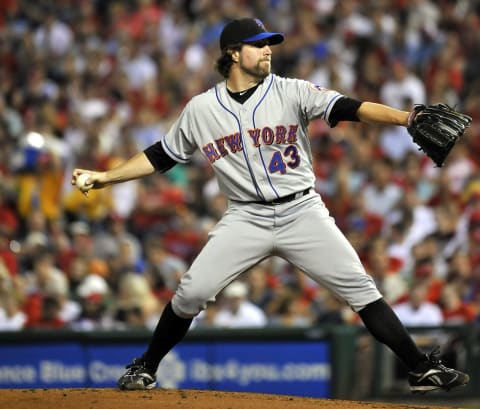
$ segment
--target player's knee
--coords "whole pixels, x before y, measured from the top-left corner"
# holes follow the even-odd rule
[[[183,318],[190,318],[194,317],[207,307],[207,302],[214,302],[215,298],[209,296],[203,292],[199,291],[177,291],[172,300],[172,308],[175,313],[179,316]]]

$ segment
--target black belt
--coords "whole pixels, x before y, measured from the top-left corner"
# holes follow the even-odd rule
[[[266,205],[273,205],[285,203],[289,202],[302,197],[308,194],[309,193],[311,188],[308,188],[303,191],[294,193],[275,199],[271,201],[252,201],[247,203],[252,203]]]

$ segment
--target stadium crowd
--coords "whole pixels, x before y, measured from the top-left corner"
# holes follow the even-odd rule
[[[71,328],[80,330],[152,328],[183,273],[207,239],[207,234],[225,209],[226,202],[206,161],[199,155],[188,165],[178,164],[169,172],[83,194],[69,184],[73,168],[108,169],[158,140],[188,100],[222,79],[212,67],[219,53],[217,36],[228,19],[249,15],[260,18],[270,30],[284,32],[288,40],[273,49],[273,71],[282,76],[302,78],[355,98],[411,110],[414,104],[444,102],[474,117],[465,138],[452,151],[445,166],[437,169],[415,146],[405,128],[376,126],[345,122],[331,129],[322,120],[310,124],[316,177],[316,188],[390,304],[407,325],[480,324],[480,168],[480,0],[264,0],[250,1],[189,0],[2,0],[0,8],[0,330]],[[288,326],[307,326],[325,323],[358,323],[350,309],[283,259],[271,258],[256,266],[224,290],[218,299],[194,321],[195,327]]]

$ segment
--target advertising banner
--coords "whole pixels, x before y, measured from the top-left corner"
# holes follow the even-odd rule
[[[180,344],[164,358],[157,373],[158,385],[164,388],[201,389],[269,393],[329,398],[331,371],[328,342],[214,342],[210,343],[200,342]],[[84,344],[72,342],[59,343],[0,345],[0,388],[24,388],[115,387],[117,378],[125,371],[125,365],[144,351],[145,344]]]

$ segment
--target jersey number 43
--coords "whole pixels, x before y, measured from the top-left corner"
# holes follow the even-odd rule
[[[280,172],[281,174],[285,174],[287,170],[287,166],[292,169],[297,168],[300,162],[300,158],[297,147],[294,145],[289,145],[284,151],[276,150],[273,154],[269,164],[268,169],[270,173]]]

